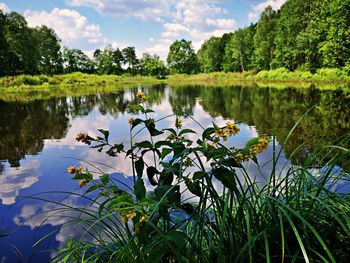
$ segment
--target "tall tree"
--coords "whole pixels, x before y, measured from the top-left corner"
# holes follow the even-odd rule
[[[61,49],[60,41],[54,30],[45,26],[41,26],[43,27],[35,28],[34,33],[35,38],[37,42],[37,46],[40,59],[39,60],[38,69],[40,73],[51,75],[53,74],[62,73],[63,69],[63,64]]]
[[[120,75],[123,71],[121,63],[123,62],[123,57],[122,52],[117,48],[115,51],[110,44],[102,51],[99,49],[95,50],[94,54],[94,58],[97,65],[97,70],[98,74],[113,74]]]
[[[197,54],[198,59],[200,66],[200,70],[203,72],[210,72],[221,71],[222,69],[222,64],[224,55],[224,51],[225,45],[223,45],[223,40],[219,37],[211,37],[210,39],[204,42]]]
[[[225,48],[225,53],[223,67],[224,71],[238,71],[243,72],[243,71],[252,69],[252,57],[254,48],[253,43],[253,39],[255,32],[256,24],[252,24],[244,29],[239,29],[233,33]]]
[[[274,41],[275,35],[275,30],[277,14],[269,5],[262,13],[259,22],[257,23],[256,32],[253,39],[254,46],[253,59],[254,69],[259,70],[266,70],[270,69],[270,64],[272,60],[275,47]]]
[[[37,46],[37,43],[33,33],[34,29],[28,27],[25,18],[21,15],[15,12],[12,12],[5,15],[6,17],[5,21],[4,34],[9,47],[8,52],[8,74],[14,75],[15,74],[24,74],[22,73],[33,74],[38,73],[38,69],[37,67],[40,57]]]
[[[135,49],[135,47],[127,47],[123,49],[122,52],[124,59],[125,63],[129,64],[128,65],[128,71],[133,75],[135,75],[135,67],[137,63],[138,63],[136,54]]]
[[[191,74],[199,72],[199,65],[197,57],[192,47],[192,41],[181,40],[177,40],[171,44],[169,52],[167,58],[167,62],[171,72],[174,73],[180,73]]]
[[[305,64],[307,61],[307,57],[304,51],[300,49],[296,43],[299,34],[301,34],[307,27],[309,23],[310,17],[310,12],[312,0],[288,0],[281,8],[279,13],[279,17],[277,21],[276,29],[275,44],[276,45],[273,62],[272,63],[273,68],[284,67],[288,68],[290,70],[295,70],[299,66]]]
[[[140,68],[141,75],[152,76],[156,76],[160,78],[164,78],[166,74],[166,69],[164,64],[160,57],[156,55],[152,56],[148,53],[144,53],[143,56],[140,61],[140,65],[141,69]]]
[[[66,47],[65,47],[63,52],[64,70],[65,73],[79,72],[88,73],[94,73],[95,71],[95,63],[85,54],[80,50],[78,49],[70,49]]]

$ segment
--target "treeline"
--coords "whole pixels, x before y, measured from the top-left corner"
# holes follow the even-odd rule
[[[217,72],[221,71],[230,72],[258,71],[282,68],[288,71],[298,70],[315,72],[321,68],[341,68],[350,75],[350,0],[287,0],[279,11],[274,11],[271,7],[267,7],[261,16],[258,22],[219,37],[212,37],[204,43],[197,53],[193,50],[191,41],[177,40],[171,45],[167,59],[167,65],[156,55],[143,54],[142,58],[137,58],[134,47],[127,47],[121,50],[108,45],[104,50],[96,49],[91,59],[80,49],[62,48],[59,39],[54,31],[46,26],[30,28],[23,16],[15,12],[7,13],[0,12],[0,76],[26,74],[44,74],[49,75],[76,72],[119,75],[123,74],[164,77],[168,73],[181,73],[192,74],[200,72]]]
[[[212,37],[204,43],[198,53],[199,70],[203,72],[224,71],[241,71],[250,70],[257,71],[274,69],[283,67],[292,71],[297,69],[314,72],[320,68],[350,68],[350,0],[288,0],[277,13],[270,6],[262,13],[259,21],[245,28],[239,29],[233,33],[226,34],[222,37]]]
[[[56,74],[77,72],[103,74],[111,74],[120,75],[124,73],[128,73],[132,75],[154,76],[163,77],[167,74],[165,65],[157,55],[143,54],[142,58],[138,59],[134,47],[127,47],[121,50],[118,48],[114,49],[110,44],[104,50],[96,49],[93,55],[93,58],[89,58],[84,52],[79,49],[71,49],[67,47],[61,47],[61,42],[54,30],[45,26],[32,28],[28,26],[24,17],[16,12],[4,13],[0,9],[0,76],[11,76],[25,74],[35,75],[40,74],[51,75]]]

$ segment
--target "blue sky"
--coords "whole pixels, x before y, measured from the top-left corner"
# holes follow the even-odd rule
[[[261,12],[270,4],[277,11],[286,0],[158,0],[33,0],[0,0],[0,8],[6,12],[13,11],[19,12],[25,16],[30,26],[38,26],[44,24],[54,29],[62,41],[63,45],[73,48],[78,48],[91,55],[96,48],[103,48],[110,43],[114,48],[118,47],[135,46],[139,57],[144,52],[160,55],[164,59],[167,54],[170,45],[174,40],[184,38],[192,41],[194,49],[198,50],[202,43],[211,36],[218,36],[257,21]]]

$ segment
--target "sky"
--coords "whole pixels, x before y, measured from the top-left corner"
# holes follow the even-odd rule
[[[102,49],[109,44],[114,48],[123,48],[127,46],[134,46],[139,57],[144,53],[156,54],[165,59],[171,43],[178,39],[192,40],[193,48],[197,51],[204,42],[212,36],[220,36],[225,33],[234,31],[258,20],[261,13],[269,4],[274,10],[278,10],[286,0],[158,0],[0,0],[0,9],[6,12],[14,11],[23,14],[31,27],[46,25],[54,29],[61,40],[63,46],[82,49],[90,57],[97,48]]]

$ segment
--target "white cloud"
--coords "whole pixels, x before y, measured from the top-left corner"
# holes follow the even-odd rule
[[[0,193],[0,199],[4,205],[9,205],[14,204],[17,196],[19,195],[19,191],[25,188],[29,188],[30,187],[39,180],[38,178],[40,174],[39,170],[40,166],[39,160],[38,162],[37,160],[26,163],[19,168],[12,168],[7,171],[6,172],[5,176],[0,176],[0,186],[1,184]]]
[[[35,11],[27,10],[23,13],[28,22],[29,26],[33,27],[37,26],[46,25],[54,29],[57,34],[61,39],[64,45],[71,47],[76,47],[84,49],[92,49],[104,43],[105,39],[104,39],[99,25],[93,23],[89,23],[86,17],[82,15],[78,12],[74,10],[54,8],[51,12],[41,11]]]
[[[266,7],[271,6],[273,10],[277,10],[287,1],[285,0],[266,0],[266,1],[257,5],[256,5],[253,7],[251,12],[249,12],[248,16],[248,20],[251,22],[256,21],[259,17]]]
[[[212,27],[223,29],[230,30],[232,31],[235,27],[236,23],[234,19],[206,19],[206,24],[209,26],[214,26]]]
[[[0,3],[0,10],[2,10],[4,12],[9,12],[10,10],[10,8],[4,3]]]
[[[102,14],[121,15],[127,17],[135,17],[143,21],[150,21],[163,22],[162,17],[167,17],[171,15],[171,10],[170,12],[171,5],[175,0],[145,0],[141,1],[137,0],[66,0],[66,4],[73,6],[85,6],[93,8]]]

